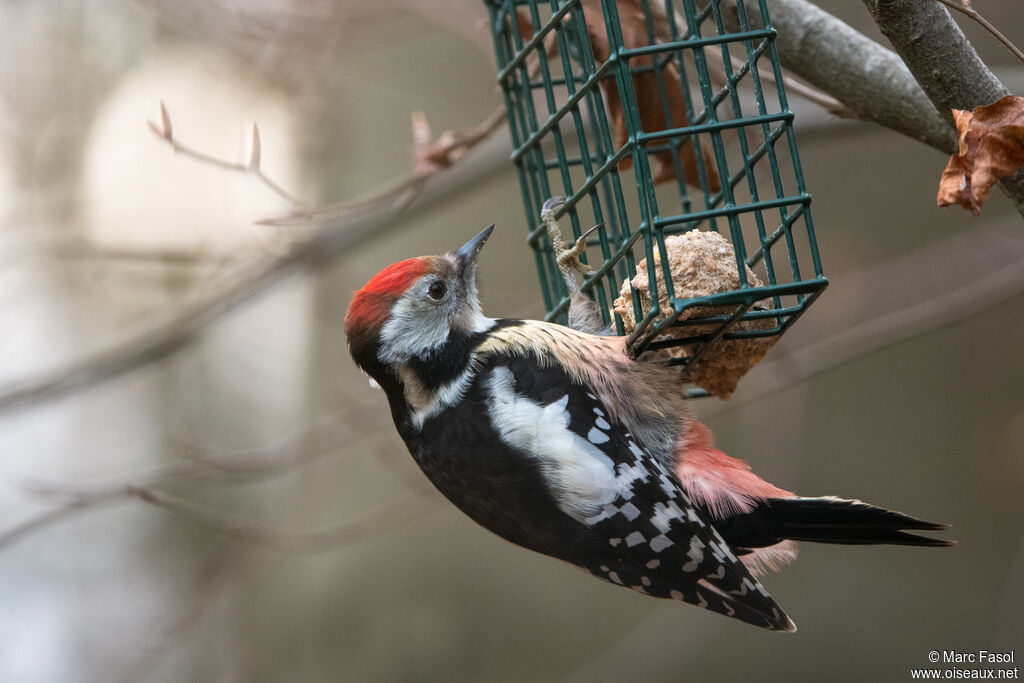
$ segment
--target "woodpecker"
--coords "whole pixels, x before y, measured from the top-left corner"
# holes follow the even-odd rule
[[[685,601],[766,629],[793,632],[795,625],[755,576],[764,570],[777,568],[795,557],[794,541],[947,547],[953,543],[908,532],[949,528],[853,500],[830,497],[802,498],[758,478],[745,463],[716,450],[709,430],[690,416],[676,370],[631,359],[623,337],[592,334],[549,322],[485,317],[478,300],[477,257],[493,229],[493,224],[454,252],[404,260],[387,267],[356,292],[344,319],[352,359],[386,394],[397,429],[420,468],[442,494],[474,521],[512,543],[572,563],[601,579],[651,596]]]

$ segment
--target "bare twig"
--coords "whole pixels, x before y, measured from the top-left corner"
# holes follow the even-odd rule
[[[948,7],[964,14],[978,23],[984,28],[1016,56],[1018,60],[1024,62],[1024,53],[992,24],[975,10],[971,7],[966,5],[960,0],[936,0]]]
[[[275,548],[300,552],[320,552],[351,543],[417,517],[437,507],[434,497],[422,495],[426,488],[417,481],[413,486],[413,493],[353,519],[315,531],[283,530],[238,516],[226,516],[216,508],[170,493],[167,488],[187,484],[190,490],[203,486],[221,485],[247,479],[265,479],[291,471],[337,449],[345,435],[338,432],[338,416],[330,416],[304,431],[269,447],[238,452],[229,457],[222,454],[214,456],[192,446],[191,459],[162,466],[120,482],[81,489],[46,482],[30,481],[23,484],[23,489],[36,496],[55,501],[51,507],[0,532],[0,549],[13,544],[34,532],[82,512],[133,499],[157,506],[226,535]],[[360,420],[350,420],[341,425],[362,424]]]
[[[23,538],[36,531],[53,524],[80,511],[99,507],[105,504],[114,503],[125,495],[120,492],[111,494],[103,498],[98,497],[87,499],[76,498],[51,508],[3,530],[0,534],[0,550],[17,542]]]
[[[437,498],[427,498],[419,494],[408,494],[353,518],[313,531],[280,529],[240,516],[226,516],[215,508],[173,494],[154,486],[129,483],[105,490],[74,495],[64,502],[1,532],[0,537],[0,549],[12,545],[30,534],[80,512],[125,501],[133,498],[161,508],[227,536],[275,549],[306,553],[325,552],[356,543],[421,517],[440,508]],[[58,490],[52,490],[52,495],[61,495]]]
[[[412,113],[412,125],[414,145],[413,156],[414,169],[420,173],[430,173],[450,166],[482,140],[490,135],[506,121],[505,107],[501,106],[479,124],[473,127],[452,131],[445,131],[434,140],[424,112],[416,112]]]
[[[175,152],[206,164],[241,173],[251,174],[272,191],[289,203],[296,207],[303,207],[307,204],[267,176],[260,167],[261,153],[261,144],[257,125],[253,124],[252,147],[248,163],[233,162],[218,158],[187,146],[178,141],[174,135],[171,120],[165,104],[160,101],[160,124],[148,120],[149,127],[157,137],[167,142]]]
[[[358,213],[378,210],[386,203],[393,202],[400,214],[419,197],[428,181],[442,171],[451,167],[503,125],[506,119],[504,107],[499,107],[481,123],[468,128],[444,132],[434,140],[423,112],[414,112],[411,116],[413,144],[413,172],[411,176],[366,199],[313,207],[296,206],[290,213],[256,221],[258,225],[285,227],[306,222],[318,217],[344,218]]]
[[[211,507],[155,489],[133,488],[126,489],[125,493],[227,536],[278,550],[301,553],[321,553],[352,545],[381,534],[441,509],[440,500],[413,494],[406,495],[345,521],[313,531],[287,530],[272,527],[241,517],[226,517],[219,511]]]
[[[346,440],[358,436],[349,426],[363,424],[374,415],[369,408],[351,402],[334,413],[315,419],[299,433],[286,435],[273,444],[252,449],[226,450],[177,439],[172,439],[176,454],[188,461],[225,477],[266,477],[305,465],[337,450]]]
[[[787,94],[796,95],[820,107],[830,114],[840,118],[855,120],[864,118],[854,110],[834,97],[821,90],[807,85],[797,80],[785,70],[782,70],[784,87]],[[776,85],[774,75],[766,69],[759,72],[759,76],[762,81],[770,85]],[[734,57],[732,59],[734,68],[738,68],[744,65],[744,61]]]

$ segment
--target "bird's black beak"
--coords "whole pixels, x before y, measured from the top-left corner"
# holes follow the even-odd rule
[[[480,251],[494,229],[494,225],[492,224],[471,239],[454,253],[456,261],[459,277],[465,280],[467,275],[471,275],[474,272],[477,259]]]

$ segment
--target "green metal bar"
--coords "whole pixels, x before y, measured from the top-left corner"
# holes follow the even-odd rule
[[[719,132],[763,123],[784,122],[792,121],[793,115],[790,111],[777,114],[767,114],[739,119],[732,119],[724,121],[714,121],[708,123],[639,134],[636,139],[639,143],[673,137],[691,135],[696,133]]]
[[[785,196],[774,199],[764,200],[756,204],[727,205],[720,208],[686,214],[657,218],[658,225],[655,227],[661,227],[686,222],[698,222],[713,217],[728,216],[734,216],[757,209],[768,208],[796,204],[806,204],[811,201],[811,197],[808,193],[803,195]]]
[[[698,115],[694,106],[687,74],[688,69],[683,59],[684,50],[676,50],[671,53],[679,76],[687,121],[692,125],[701,121],[707,114],[706,109]],[[708,174],[704,163],[697,163],[697,169],[699,182],[705,205],[710,207],[713,203]],[[676,25],[676,14],[671,0],[664,0],[666,17],[672,42],[679,41],[678,27]],[[684,212],[689,212],[692,208],[684,173],[680,174],[677,169],[676,183]],[[699,135],[693,135],[690,139],[694,147],[695,159],[704,160],[704,142]]]
[[[556,103],[554,89],[551,83],[551,72],[547,55],[545,50],[537,50],[536,54],[542,81],[545,101],[548,111],[549,120],[560,108]],[[551,129],[556,155],[559,160],[559,170],[564,190],[563,194],[571,193],[572,182],[566,161],[565,148],[560,129],[556,126]],[[532,22],[535,26],[540,23],[539,11],[536,3],[530,3],[529,8]],[[574,229],[578,229],[578,225],[574,225]],[[566,5],[561,9],[566,9]]]
[[[586,81],[574,95],[567,100],[565,105],[549,116],[548,120],[543,124],[534,128],[534,133],[521,145],[513,150],[512,157],[513,161],[523,154],[525,149],[535,145],[547,134],[553,130],[564,116],[587,94],[586,90],[592,83],[596,84],[598,80],[606,76],[615,65],[610,59],[592,76]]]
[[[591,96],[586,100],[591,117],[591,126],[595,136],[595,143],[604,154],[606,161],[614,155],[614,147],[602,96],[598,85],[599,75],[593,61],[593,51],[589,41],[589,35],[582,11],[573,14],[571,20],[583,46],[580,52],[584,71],[593,75],[581,89],[590,90]],[[612,238],[616,243],[629,237],[629,221],[623,197],[621,182],[616,163],[603,166],[593,174],[599,181],[609,204],[614,206],[614,211],[608,215],[612,226]],[[600,232],[601,248],[605,263],[609,263],[611,258],[611,248],[606,230]],[[616,286],[609,276],[606,280],[608,299],[616,295]],[[603,320],[608,318],[608,306],[601,305]],[[591,197],[596,209],[600,204],[595,192]],[[620,255],[612,263],[618,261],[621,265],[623,260]],[[621,334],[621,321],[615,321]],[[632,255],[627,255],[626,260],[630,260]],[[582,288],[587,291],[585,282]],[[619,267],[624,271],[624,264]],[[595,209],[595,218],[598,213]]]
[[[589,193],[599,180],[601,175],[611,167],[617,166],[630,150],[628,145],[619,149],[611,158],[600,167],[593,177],[589,178],[578,190],[569,197],[565,197],[565,208],[556,214],[556,216],[563,215],[584,196]],[[531,243],[539,236],[546,233],[546,226],[540,225],[528,234],[527,241]]]
[[[746,126],[736,128],[747,185],[751,198],[751,203],[755,204],[759,203],[759,193],[750,154]],[[739,78],[734,79],[731,56],[728,49],[728,43],[721,43],[723,67],[726,74],[730,101],[735,119],[743,120],[744,116],[736,87]],[[734,242],[734,249],[741,288],[748,285],[746,262],[750,259],[746,258],[747,246],[741,228],[739,235],[739,247]],[[765,230],[762,212],[756,209],[753,213],[757,232],[760,239],[758,249],[762,247]],[[770,252],[764,252],[766,256],[765,261],[766,276],[772,285],[776,282],[776,278]],[[726,32],[720,9],[717,3],[712,3],[715,25],[720,34]],[[765,114],[764,107],[759,102],[758,109],[761,119]],[[769,124],[763,123],[763,128],[767,129]]]
[[[707,120],[711,123],[717,122],[717,114],[710,84],[710,75],[702,45],[693,50],[694,61],[697,71],[700,89],[705,105]],[[719,178],[729,178],[730,174],[720,130],[709,130],[712,143],[712,148]],[[742,263],[745,259],[741,228],[736,213],[719,214],[727,219],[737,260]],[[683,0],[684,11],[688,24],[688,29],[692,35],[700,35],[699,28],[693,18],[698,14],[692,0]],[[726,207],[734,205],[735,201],[730,184],[722,184],[721,195]],[[739,274],[741,282],[745,282],[745,271],[741,268]]]
[[[499,69],[497,77],[499,83],[508,78],[512,71],[522,67],[529,52],[535,50],[540,46],[544,38],[562,19],[566,14],[579,4],[577,0],[569,0],[558,10],[538,29],[527,43],[520,45],[515,56],[511,59],[507,65]],[[533,12],[536,13],[536,3],[527,3]],[[518,37],[518,29],[512,32]]]
[[[649,230],[657,213],[656,198],[647,157],[642,148],[636,144],[637,136],[643,132],[636,103],[637,99],[628,62],[622,56],[625,49],[619,21],[617,4],[612,0],[600,0],[610,43],[613,48],[610,60],[616,65],[615,78],[628,135],[627,147],[632,151],[635,181],[637,186],[641,220],[638,232],[644,232],[644,250],[647,262],[653,264],[653,245]],[[649,290],[654,293],[658,292],[655,268],[648,268]],[[634,290],[632,294],[635,316],[638,321],[641,317],[641,310],[638,294]],[[658,298],[652,295],[650,314],[657,315],[659,307]]]
[[[760,39],[768,37],[774,31],[766,30],[752,30],[739,33],[685,39],[633,48],[623,48],[620,53],[624,59],[628,59],[634,57],[662,53],[668,51],[701,48],[747,39]]]
[[[791,215],[788,216],[788,222],[781,225],[770,234],[762,237],[762,246],[753,254],[747,259],[747,265],[752,266],[763,256],[763,252],[769,251],[772,245],[790,229],[793,223],[805,213],[807,205],[798,205]]]
[[[572,120],[577,142],[580,152],[579,158],[585,175],[585,182],[589,182],[594,177],[589,148],[578,103],[571,107]],[[566,89],[570,99],[576,95],[576,86],[573,77],[573,67],[570,60],[570,47],[564,30],[560,27],[555,31],[556,39],[558,43],[563,72],[566,76],[564,80]],[[599,200],[594,195],[595,190],[591,190],[591,203],[597,223],[603,223],[604,219]],[[582,233],[576,213],[574,210],[571,214],[572,220],[573,237],[578,238]],[[587,264],[587,256],[585,252],[581,255],[581,261]],[[566,194],[571,194],[571,187],[566,185]]]
[[[652,67],[640,67],[633,69],[634,73],[650,72],[654,73],[659,95],[659,101],[662,114],[667,125],[674,125],[674,115],[669,104],[669,92],[665,82],[664,71],[673,61],[675,56],[674,51],[661,55],[652,55]],[[691,204],[686,187],[685,173],[679,151],[687,141],[672,141],[669,145],[647,150],[656,153],[667,151],[671,159],[674,176],[684,212],[691,210]],[[648,6],[648,0],[641,0],[641,8],[650,45],[654,45],[658,43],[657,33],[651,13]],[[699,172],[704,170],[698,163]],[[661,56],[661,64],[657,58]]]
[[[793,276],[797,280],[801,279],[798,256],[789,226],[792,224],[784,208],[780,208],[780,214]],[[788,103],[783,85],[781,69],[775,45],[775,35],[769,38],[770,61],[776,82],[780,106],[783,110],[788,111]],[[786,135],[790,153],[790,160],[793,166],[798,192],[805,193],[802,171],[791,127],[786,126]],[[806,211],[804,217],[811,253],[816,275],[821,277],[821,270],[810,211]],[[777,192],[781,194],[781,181],[778,177],[778,163],[774,153],[774,144],[769,151],[769,159]],[[759,4],[767,28],[771,28],[765,0],[760,0]],[[745,6],[738,6],[738,17],[741,24],[749,25]]]
[[[725,335],[729,338],[746,338],[756,336],[773,336],[769,333],[759,334],[752,330],[728,332],[727,328],[740,319],[785,318],[779,325],[780,332],[789,326],[827,286],[827,279],[810,281],[745,290],[741,296],[739,292],[729,292],[686,300],[674,306],[673,314],[657,321],[638,343],[645,348],[657,348],[661,346],[674,346],[684,342],[691,343],[711,341]],[[673,344],[659,344],[653,338],[665,333],[670,327],[705,325],[725,322],[717,332],[710,335],[695,335]],[[800,305],[789,309],[751,312],[747,310],[760,300],[777,296],[795,294],[810,294]],[[719,307],[740,306],[733,314],[691,319],[681,322],[676,319],[687,308],[700,307]],[[634,340],[627,343],[634,345],[638,342]]]
[[[813,268],[817,277],[822,277],[822,270],[816,236],[813,227],[813,221],[809,210],[804,219]],[[806,192],[803,172],[796,146],[795,133],[787,127],[787,142],[789,143],[790,155],[798,191],[802,193]],[[778,87],[780,105],[783,109],[788,110],[788,102],[782,82],[781,66],[773,36],[769,41],[770,47],[771,63]],[[771,28],[770,17],[767,9],[766,0],[759,0],[759,6],[766,28]],[[739,20],[749,24],[744,7],[740,10]]]
[[[492,37],[499,66],[509,62],[512,45],[503,29],[506,24],[508,14],[502,10],[507,6],[498,7],[494,4],[488,3],[491,19]],[[513,101],[511,85],[506,82],[502,88],[513,146],[519,146],[520,125],[526,125],[522,116],[516,116],[521,107]],[[544,268],[542,250],[534,250],[534,259],[538,274],[538,280],[546,308],[553,304]],[[520,183],[525,211],[529,217],[531,203],[528,188],[529,182],[524,164],[515,164]]]

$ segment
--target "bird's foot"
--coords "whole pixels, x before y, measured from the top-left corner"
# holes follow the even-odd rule
[[[567,247],[563,239],[560,227],[555,217],[555,213],[564,206],[564,199],[556,196],[547,200],[541,208],[541,218],[547,229],[558,267],[565,279],[570,292],[579,291],[575,273],[581,274],[584,278],[593,274],[592,270],[580,260],[580,256],[585,252],[588,237],[602,225],[598,224],[594,226],[581,235],[571,247]]]

